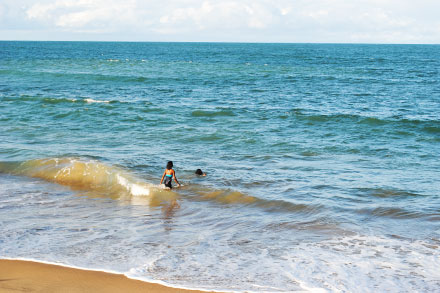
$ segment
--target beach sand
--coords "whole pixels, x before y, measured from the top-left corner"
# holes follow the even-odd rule
[[[121,292],[160,292],[164,293],[183,292],[193,293],[202,291],[187,290],[172,288],[161,285],[130,279],[123,275],[77,269],[54,265],[28,261],[10,260],[0,260],[0,292],[67,292],[71,293],[82,292],[104,292],[108,293]]]

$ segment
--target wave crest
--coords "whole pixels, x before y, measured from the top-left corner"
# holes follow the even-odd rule
[[[154,185],[139,181],[132,175],[120,168],[114,166],[110,166],[98,161],[78,158],[50,158],[46,159],[39,159],[31,160],[19,163],[0,163],[0,171],[10,173],[16,175],[20,175],[43,179],[44,180],[67,186],[75,190],[82,190],[104,192],[110,194],[126,194],[136,196],[146,196],[150,195]]]

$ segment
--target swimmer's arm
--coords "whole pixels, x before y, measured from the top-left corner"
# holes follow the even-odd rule
[[[180,185],[180,183],[179,183],[175,174],[175,170],[173,173],[173,178],[178,185],[179,187]]]
[[[164,171],[164,172],[161,179],[160,184],[162,184],[164,178],[166,173],[166,171]]]

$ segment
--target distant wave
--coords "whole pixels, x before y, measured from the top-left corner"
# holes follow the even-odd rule
[[[110,101],[104,100],[96,100],[88,98],[89,99],[84,99],[85,102],[90,103],[110,103]]]
[[[74,98],[64,98],[60,97],[60,98],[51,97],[31,96],[27,95],[17,96],[9,97],[10,96],[2,97],[1,99],[2,101],[17,102],[15,101],[26,102],[40,102],[48,104],[70,103],[76,102],[78,100]]]
[[[121,101],[115,100],[98,100],[90,98],[74,98],[52,97],[45,97],[37,96],[21,95],[23,96],[13,97],[4,97],[0,98],[0,100],[14,102],[18,101],[23,102],[38,102],[46,104],[52,104],[75,103],[82,103],[80,102],[89,103],[102,103],[111,104],[118,103]]]
[[[42,78],[44,77],[49,78],[54,78],[54,82],[59,79],[65,79],[74,80],[78,82],[101,81],[110,81],[124,83],[159,83],[161,84],[166,81],[180,81],[184,79],[180,78],[165,76],[159,76],[127,75],[101,74],[97,73],[65,72],[62,73],[58,72],[35,72],[12,70],[2,70],[0,74],[4,74],[10,76],[16,76],[22,78],[26,76],[31,76],[37,74]],[[107,61],[110,62],[119,62],[119,60]]]
[[[221,109],[223,110],[214,111],[216,110],[212,111],[197,110],[192,112],[191,115],[194,117],[209,117],[228,116],[235,116],[235,115],[231,110],[227,110]]]
[[[367,208],[358,210],[358,213],[368,215],[375,217],[382,217],[400,219],[407,219],[420,218],[429,217],[433,215],[431,215],[420,212],[412,211],[403,208],[393,207],[387,207],[383,206],[385,207]]]
[[[301,109],[296,109],[279,116],[285,120],[291,116],[298,120],[301,120],[316,124],[323,123],[339,123],[342,125],[346,125],[347,123],[371,126],[400,126],[396,129],[402,130],[401,126],[411,128],[416,128],[431,133],[440,133],[440,120],[428,119],[411,119],[399,116],[383,117],[374,117],[352,114],[320,114],[306,113]]]
[[[419,194],[418,194],[407,191],[393,189],[373,188],[358,188],[353,190],[359,192],[363,195],[366,194],[369,196],[381,198],[402,198],[413,197],[417,197],[424,196]]]

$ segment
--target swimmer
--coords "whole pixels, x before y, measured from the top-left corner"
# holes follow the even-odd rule
[[[176,177],[175,171],[171,168],[173,168],[173,162],[171,161],[169,161],[166,166],[166,169],[163,174],[161,179],[160,184],[164,184],[166,188],[167,187],[171,189],[172,187],[171,182],[172,184],[172,178],[177,184],[179,188],[181,186]]]
[[[206,176],[206,172],[205,174],[201,169],[197,169],[195,172],[196,175],[201,176]]]

